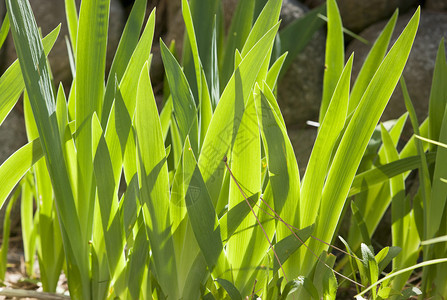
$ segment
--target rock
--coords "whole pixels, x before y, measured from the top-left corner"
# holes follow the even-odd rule
[[[440,11],[445,10],[447,10],[447,1],[445,0],[426,0],[424,8],[429,9]]]
[[[422,122],[428,114],[428,105],[432,79],[437,51],[441,38],[447,36],[447,14],[429,11],[422,11],[419,27],[408,61],[403,73],[411,99],[415,108],[419,121]],[[403,114],[406,110],[400,86],[399,83],[394,92],[382,117],[383,121],[396,118]],[[355,80],[361,66],[369,51],[369,46],[357,41],[353,41],[347,48],[347,54],[354,52],[353,80]],[[360,35],[373,43],[387,22],[383,21],[370,27],[360,34]],[[413,13],[408,13],[398,19],[390,45],[392,45],[408,22]],[[406,138],[411,135],[412,131],[409,127],[402,136]]]
[[[61,81],[67,90],[70,87],[72,79],[69,63],[65,36],[68,36],[68,31],[65,14],[65,6],[64,1],[42,0],[30,0],[37,23],[41,28],[43,36],[47,34],[61,23],[62,24],[59,36],[54,46],[49,55],[49,59],[56,85]],[[124,26],[124,11],[119,0],[112,0],[110,7],[109,32],[107,55],[107,61],[106,65],[110,67]],[[9,35],[7,43],[7,67],[16,59],[16,54],[11,35]],[[79,12],[80,0],[76,0]]]
[[[304,128],[306,120],[318,120],[319,109],[321,102],[324,71],[325,49],[325,35],[323,30],[319,30],[314,36],[310,42],[294,60],[279,83],[278,88],[278,102],[285,120],[287,124],[293,124]],[[289,0],[285,1],[281,12],[282,26],[286,26],[298,18],[304,16],[308,9],[296,1]]]
[[[338,0],[337,2],[343,22],[343,25],[350,30],[357,33],[364,29],[370,25],[376,23],[376,22],[390,17],[398,7],[401,13],[406,11],[410,8],[415,6],[420,2],[417,0],[371,0],[367,1],[347,0]],[[311,8],[313,8],[326,2],[326,0],[306,0],[303,2]]]

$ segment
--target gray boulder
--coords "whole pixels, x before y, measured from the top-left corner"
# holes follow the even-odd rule
[[[445,0],[426,0],[425,2],[425,6],[423,6],[427,9],[430,9],[439,11],[443,10],[447,10],[447,1]]]
[[[419,28],[408,61],[403,73],[411,99],[415,108],[420,123],[424,120],[428,113],[428,105],[432,79],[437,51],[441,38],[447,36],[447,14],[422,10]],[[396,118],[403,114],[406,110],[400,85],[399,83],[394,92],[382,117],[382,121]],[[353,81],[355,79],[366,56],[370,47],[358,41],[354,41],[347,47],[347,54],[354,52]],[[387,22],[383,21],[370,27],[360,34],[372,43],[376,39]],[[390,45],[392,45],[403,30],[413,13],[409,13],[399,17]],[[409,127],[403,137],[408,137],[412,132]]]
[[[416,0],[371,0],[367,1],[349,0],[338,0],[337,2],[343,22],[344,26],[354,32],[359,32],[370,25],[387,18],[391,16],[397,7],[402,12],[406,11],[410,8],[417,5],[418,1]],[[322,4],[326,2],[326,0],[304,0],[304,3],[311,8]]]
[[[285,120],[288,125],[296,125],[303,128],[307,120],[318,120],[319,109],[321,102],[324,71],[325,49],[325,35],[323,30],[319,30],[314,36],[308,45],[295,58],[293,62],[280,81],[278,87],[278,102]],[[282,26],[286,26],[298,18],[302,17],[308,10],[305,6],[294,0],[285,0],[281,12]]]
[[[65,36],[68,36],[68,31],[65,14],[65,5],[64,1],[44,0],[29,0],[38,25],[41,28],[43,37],[60,24],[62,24],[59,36],[54,46],[49,55],[49,59],[56,85],[61,81],[67,89],[71,85],[72,77],[69,63]],[[110,9],[109,30],[107,56],[107,65],[110,66],[124,26],[124,11],[119,0],[111,0]],[[11,35],[9,34],[6,47],[6,62],[8,67],[16,58],[16,54]],[[76,0],[79,12],[80,0]]]

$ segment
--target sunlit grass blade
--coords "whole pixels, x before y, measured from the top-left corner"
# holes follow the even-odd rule
[[[349,105],[348,111],[348,115],[352,113],[358,105],[368,85],[378,68],[385,55],[397,20],[398,12],[396,11],[386,25],[372,47],[365,60],[352,88]]]
[[[444,38],[442,38],[439,45],[436,59],[434,72],[430,95],[429,108],[429,138],[438,142],[445,114],[444,112],[447,101],[447,88],[444,83],[446,82],[447,78],[447,65],[445,51],[445,45]],[[431,149],[435,148],[432,145],[430,148]]]
[[[77,152],[78,173],[77,192],[77,209],[80,220],[83,235],[85,239],[89,239],[92,232],[92,226],[94,206],[94,182],[92,158],[91,117],[95,111],[100,118],[101,115],[104,93],[105,63],[106,55],[108,24],[108,20],[110,0],[96,0],[92,1],[82,1],[81,6],[79,20],[78,35],[80,37],[77,41],[76,60],[76,102],[75,119],[77,132],[75,141]]]
[[[280,71],[282,70],[284,62],[288,54],[287,52],[283,54],[272,64],[267,74],[266,81],[266,82],[271,90],[275,90],[277,83]]]
[[[122,114],[127,113],[129,118],[133,120],[135,112],[136,102],[136,95],[139,77],[134,74],[140,74],[144,64],[149,60],[150,62],[150,50],[152,46],[155,24],[155,10],[153,10],[147,20],[144,30],[127,66],[124,74],[119,85],[119,90],[127,110],[127,112],[122,111]],[[135,138],[130,126],[127,122],[122,125],[127,125],[126,127],[120,128],[119,134],[120,142],[126,141],[123,169],[126,180],[128,182],[132,179],[136,172],[136,157]]]
[[[444,40],[442,39],[439,47],[437,60],[434,73],[430,101],[429,130],[429,137],[443,144],[447,143],[447,88],[441,83],[447,81],[447,67],[444,44]],[[442,218],[445,218],[445,208],[447,193],[447,185],[439,179],[443,178],[447,178],[447,174],[444,162],[447,161],[447,149],[444,147],[437,147],[437,155],[434,169],[430,202],[428,204],[427,236],[425,238],[429,239],[434,237],[440,226]],[[431,148],[435,148],[433,144]]]
[[[281,123],[281,121],[267,99],[262,92],[257,89],[254,96],[255,100],[258,125],[261,132],[262,140],[266,154],[269,178],[273,193],[274,205],[275,212],[287,223],[295,227],[299,227],[300,217],[299,209],[300,189],[300,180],[298,167],[292,146],[287,134],[286,129]],[[298,262],[295,260],[298,254],[294,254],[284,266],[287,278],[294,278],[297,274],[297,268],[291,267]],[[280,240],[289,235],[289,228],[283,224],[278,224],[276,230],[277,238]]]
[[[35,196],[38,201],[36,201],[37,205],[36,229],[39,235],[37,251],[41,276],[42,287],[45,292],[55,292],[64,260],[64,256],[62,244],[62,239],[60,233],[59,222],[57,221],[54,203],[53,191],[50,178],[45,160],[40,160],[34,165],[33,172],[35,176],[34,181]],[[27,92],[25,90],[24,99],[24,114],[27,133],[29,140],[33,140],[39,136],[35,121],[32,112]],[[57,101],[57,105],[66,102],[62,87],[58,89]],[[58,129],[65,128],[65,123]],[[58,121],[63,121],[61,117],[58,117]],[[60,115],[58,110],[55,115]]]
[[[37,229],[35,225],[34,211],[33,209],[34,199],[33,188],[34,186],[32,181],[33,179],[32,173],[28,173],[22,181],[21,188],[22,189],[21,194],[21,226],[23,245],[24,250],[25,268],[26,273],[28,277],[35,276],[33,266],[34,268],[36,245],[36,239]]]
[[[245,201],[245,197],[249,198],[256,194],[261,193],[261,145],[259,132],[256,115],[256,111],[253,96],[251,96],[245,108],[239,128],[235,138],[235,142],[229,154],[229,164],[232,172],[238,182],[230,181],[230,185],[228,203],[228,209],[231,209],[240,203]],[[248,278],[253,271],[252,266],[258,264],[267,249],[268,244],[261,245],[266,241],[261,232],[260,239],[252,238],[257,236],[256,231],[262,229],[257,226],[256,216],[249,214],[242,222],[237,229],[238,233],[232,236],[229,240],[226,246],[226,251],[228,259],[234,270],[235,284],[238,289],[242,292]],[[250,253],[249,247],[254,247],[260,250],[258,253]],[[242,195],[238,185],[243,187],[245,195]],[[248,255],[240,255],[245,252]],[[262,257],[256,257],[261,253]],[[254,212],[259,211],[256,208]],[[261,251],[264,247],[265,251]]]
[[[107,256],[109,270],[112,284],[116,281],[116,275],[120,273],[124,268],[125,259],[124,254],[124,234],[118,207],[118,198],[116,186],[117,184],[116,177],[113,170],[113,165],[108,145],[100,125],[98,117],[94,114],[92,120],[92,154],[94,158],[94,173],[97,185],[97,197],[99,204],[102,226],[102,231],[100,235],[104,239]],[[114,286],[114,292],[119,296],[124,293],[124,287]]]
[[[390,179],[390,194],[391,198],[392,224],[391,232],[392,236],[393,246],[406,250],[403,253],[395,258],[393,264],[393,270],[400,269],[416,262],[417,261],[407,261],[408,257],[412,255],[411,249],[404,247],[407,243],[407,234],[410,226],[411,216],[409,210],[410,209],[409,200],[405,195],[405,178],[403,173]],[[399,156],[397,151],[391,139],[392,138],[381,123],[383,146],[387,163],[398,160]],[[393,287],[397,290],[401,290],[410,275],[409,273],[398,277],[393,280]]]
[[[189,2],[190,9],[186,1],[182,1],[182,9],[183,19],[185,23],[186,30],[183,43],[183,51],[182,56],[184,71],[191,87],[192,92],[196,101],[198,107],[201,90],[201,73],[199,66],[203,66],[208,81],[211,72],[212,46],[213,24],[216,17],[219,21],[219,27],[222,20],[221,0],[194,0]],[[207,81],[209,87],[211,82]],[[221,31],[219,28],[219,35]]]
[[[6,117],[12,109],[16,103],[25,86],[20,68],[19,62],[17,59],[2,75],[0,78],[0,93],[2,96],[0,99],[0,126]],[[58,36],[60,30],[60,26],[58,26],[45,37],[42,41],[44,49],[46,55],[49,53],[55,42]]]
[[[253,11],[255,6],[255,0],[247,0],[245,1],[239,1],[236,8],[228,33],[228,35],[223,53],[220,59],[220,80],[222,84],[221,87],[223,88],[230,78],[233,71],[235,50],[237,49],[241,50],[249,34],[252,25]]]
[[[322,123],[334,92],[343,69],[344,61],[344,43],[342,22],[340,14],[335,0],[328,0],[326,5],[327,7],[328,24],[327,25],[328,29],[326,45],[326,49],[325,66],[323,86],[323,94],[320,109],[319,120],[320,124]]]
[[[331,240],[351,185],[360,162],[369,140],[380,117],[401,75],[411,49],[418,26],[420,13],[419,8],[385,58],[371,81],[349,123],[337,149],[323,191],[319,217],[316,227],[315,236],[327,242]],[[303,259],[304,265],[301,271],[306,273],[311,270],[314,259],[309,252]],[[311,240],[309,246],[318,253],[325,250],[326,246],[318,242]]]
[[[436,264],[440,264],[445,263],[447,262],[447,258],[439,258],[441,259],[436,259],[419,263],[407,268],[394,272],[390,273],[386,276],[375,282],[365,289],[360,293],[359,293],[354,297],[357,299],[361,299],[363,298],[358,298],[363,295],[383,282],[388,280],[403,273],[414,270],[419,268]]]
[[[179,129],[181,140],[181,144],[183,145],[188,135],[190,136],[191,146],[196,156],[198,153],[198,129],[197,108],[188,82],[180,66],[172,54],[163,42],[160,43],[162,56],[171,93],[175,119]]]
[[[78,20],[78,14],[77,12],[75,0],[65,0],[65,10],[68,27],[68,30],[72,47],[73,51],[73,53],[76,53],[77,45]]]
[[[242,115],[242,108],[248,100],[256,79],[258,73],[261,67],[259,63],[260,59],[264,60],[272,46],[274,37],[278,27],[278,23],[267,32],[244,58],[227,85],[217,106],[207,132],[198,161],[203,178],[207,185],[213,204],[217,202],[221,187],[224,170],[224,165],[222,160],[234,142],[235,137],[233,132],[236,132],[240,124]]]
[[[185,170],[193,170],[186,180],[187,186],[185,197],[185,203],[191,224],[195,237],[207,263],[209,270],[213,271],[216,266],[220,257],[223,257],[223,246],[221,238],[219,223],[217,217],[204,181],[190,146],[188,149],[189,139],[187,139],[185,148],[184,161]],[[220,274],[224,270],[215,270]]]
[[[263,9],[256,20],[245,42],[240,55],[244,58],[247,54],[269,30],[277,24],[280,12],[282,1],[280,0],[272,0],[267,2]],[[258,63],[261,63],[261,60],[258,60]]]
[[[185,24],[187,36],[186,36],[185,40],[189,43],[190,47],[183,47],[184,54],[192,56],[192,64],[189,62],[188,64],[188,58],[183,57],[185,67],[191,69],[191,65],[193,65],[193,72],[196,78],[194,86],[196,90],[195,102],[197,106],[200,105],[202,96],[202,65],[199,53],[196,37],[192,14],[187,0],[182,0],[182,13]],[[212,6],[216,6],[217,1],[213,0],[209,0],[203,1],[198,0],[193,2],[196,6],[194,7],[200,8],[203,13],[200,18],[196,18],[196,20],[203,19],[207,19],[213,14],[206,10],[205,4],[210,5],[211,12],[214,12],[215,8],[213,10]],[[209,30],[211,24],[207,24],[208,27],[199,29],[197,30],[202,31],[202,35],[199,37],[203,37],[204,30]],[[190,77],[190,82],[193,82],[192,77]],[[172,89],[171,92],[172,95]]]
[[[137,93],[137,106],[135,120],[135,126],[137,137],[138,161],[139,161],[138,170],[140,186],[140,200],[142,207],[152,254],[152,261],[154,266],[156,277],[164,293],[173,299],[177,299],[179,295],[175,257],[173,243],[169,228],[170,223],[169,212],[169,182],[165,148],[162,136],[161,126],[149,76],[149,71],[147,62],[141,72]]]
[[[25,0],[15,1],[7,0],[8,12],[11,18],[12,30],[15,45],[21,66],[26,88],[29,94],[31,106],[33,111],[46,160],[52,182],[62,233],[67,263],[67,268],[70,279],[70,293],[73,298],[84,299],[90,299],[90,284],[88,266],[88,246],[82,236],[80,222],[75,213],[76,207],[63,154],[56,116],[56,109],[54,97],[50,81],[46,58],[43,50],[43,46],[38,31],[29,3]]]
[[[3,227],[2,238],[2,244],[0,248],[0,280],[2,283],[5,279],[6,272],[8,263],[7,259],[7,255],[9,250],[9,240],[10,236],[11,218],[10,218],[13,207],[20,194],[20,188],[15,192],[10,199],[5,211],[2,227]]]
[[[10,27],[9,18],[7,13],[4,17],[0,30],[0,50],[4,43],[4,41],[5,41],[9,31]]]
[[[110,111],[114,96],[115,84],[116,78],[120,83],[130,59],[138,43],[147,5],[147,0],[137,0],[133,5],[122,34],[110,69],[104,95],[104,101],[102,109],[102,115],[101,124],[104,129],[109,116]]]
[[[349,91],[353,57],[352,55],[346,64],[335,89],[333,95],[321,124],[309,161],[303,181],[301,191],[300,211],[304,212],[300,221],[301,227],[305,227],[314,223],[320,207],[320,201],[326,176],[329,168],[334,148],[346,121],[349,98]]]

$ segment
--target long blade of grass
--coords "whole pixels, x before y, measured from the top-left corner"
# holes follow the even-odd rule
[[[113,100],[114,93],[115,79],[116,79],[120,82],[128,65],[132,55],[138,43],[147,5],[147,0],[137,0],[133,5],[119,42],[109,73],[104,96],[104,101],[102,109],[102,117],[101,124],[104,129],[109,116],[109,114]]]
[[[233,71],[235,50],[241,50],[249,34],[252,25],[253,11],[255,6],[255,0],[248,0],[244,1],[239,1],[236,8],[228,33],[227,39],[220,63],[220,80],[222,83],[222,88],[227,83]]]
[[[9,31],[10,27],[9,18],[7,14],[6,14],[2,23],[0,30],[0,50],[4,43],[4,41],[5,41]]]
[[[21,66],[26,88],[29,93],[30,100],[50,175],[54,191],[62,233],[67,263],[68,276],[70,280],[70,292],[73,298],[90,299],[90,284],[88,266],[88,245],[82,235],[80,222],[75,213],[76,207],[63,154],[56,116],[56,109],[53,92],[51,86],[48,67],[42,44],[34,18],[28,1],[24,0],[17,1],[7,0],[7,7],[10,16],[14,41]]]
[[[442,143],[447,143],[447,87],[441,82],[446,82],[447,78],[447,64],[445,54],[444,40],[442,39],[439,47],[437,59],[434,72],[433,81],[430,98],[429,119],[429,137]],[[435,167],[433,177],[431,196],[428,206],[427,235],[427,239],[435,237],[436,232],[438,231],[444,214],[444,209],[447,197],[447,185],[439,179],[443,178],[447,178],[447,173],[443,162],[447,161],[447,149],[444,147],[437,147],[437,154]],[[442,117],[439,115],[444,111]]]
[[[323,192],[319,218],[317,222],[315,236],[327,242],[331,240],[351,185],[360,162],[369,140],[380,117],[400,77],[412,46],[419,22],[420,9],[418,9],[382,63],[371,81],[350,121],[342,138],[332,163]],[[304,264],[303,272],[309,272],[313,266],[311,254],[307,253],[303,260]],[[311,239],[309,246],[314,249],[317,254],[323,251],[326,246]]]
[[[447,258],[442,258],[440,259],[436,259],[419,263],[407,268],[391,273],[390,273],[386,276],[375,282],[367,288],[362,291],[362,292],[355,295],[356,300],[357,299],[364,299],[360,297],[369,291],[383,282],[388,280],[394,277],[399,275],[416,269],[419,268],[436,264],[440,264],[445,263],[447,262]]]
[[[258,122],[267,159],[268,172],[273,194],[274,204],[274,208],[276,212],[284,221],[292,226],[299,227],[300,217],[299,209],[300,187],[300,181],[298,167],[291,143],[287,135],[286,129],[282,124],[280,119],[272,107],[264,94],[257,89],[255,96],[256,111]],[[297,256],[295,253],[287,262],[284,266],[287,278],[295,278],[297,274],[297,269],[292,267],[296,262]],[[289,228],[283,224],[278,224],[276,230],[277,238],[281,240],[289,235]]]
[[[76,53],[77,45],[78,20],[78,14],[77,12],[75,0],[65,0],[65,10],[68,28],[71,44],[72,45],[73,53]]]
[[[171,93],[173,104],[175,120],[176,120],[180,133],[181,139],[181,144],[184,145],[187,136],[189,135],[193,151],[197,156],[199,147],[198,138],[198,129],[197,108],[188,82],[180,66],[172,54],[163,42],[160,43],[162,56]]]
[[[300,198],[300,211],[304,212],[300,221],[301,227],[305,227],[314,223],[319,209],[321,197],[326,176],[329,167],[332,154],[338,138],[343,129],[346,120],[349,98],[350,77],[352,68],[353,56],[351,56],[346,65],[342,73],[335,89],[324,118],[319,129],[318,133],[303,180]]]
[[[325,66],[323,84],[323,93],[319,117],[320,124],[322,123],[338,81],[342,72],[344,63],[344,43],[342,22],[340,14],[335,0],[328,0],[327,3],[328,29],[326,47]]]
[[[82,1],[81,6],[79,20],[76,59],[76,103],[75,118],[77,135],[75,140],[77,152],[78,170],[78,180],[77,184],[78,202],[77,207],[83,234],[87,240],[91,235],[94,206],[94,186],[91,127],[91,119],[94,112],[96,112],[100,118],[103,103],[104,91],[105,64],[110,0],[95,0],[91,1]]]
[[[358,105],[369,83],[377,70],[385,55],[397,20],[398,12],[396,11],[390,19],[385,27],[375,42],[367,56],[358,75],[352,88],[349,105],[348,111],[348,115],[352,113]]]
[[[0,99],[0,126],[6,117],[12,109],[16,103],[25,86],[20,68],[19,62],[17,59],[3,74],[0,78],[0,93],[2,96]],[[60,26],[58,26],[45,37],[42,41],[44,49],[45,54],[48,55],[56,40],[58,36],[60,30]]]
[[[169,212],[169,181],[164,143],[162,136],[161,125],[149,76],[149,71],[147,63],[143,67],[138,84],[135,123],[139,164],[140,199],[142,206],[152,253],[152,259],[158,282],[162,288],[165,294],[174,299],[178,299],[179,293],[174,250],[172,238],[169,228],[170,223]]]
[[[224,170],[222,159],[234,142],[235,134],[240,124],[243,110],[256,80],[256,78],[261,66],[258,62],[264,60],[273,44],[273,40],[277,30],[278,24],[270,29],[244,58],[230,80],[225,89],[217,106],[207,132],[198,161],[199,166],[214,205],[217,202],[221,187]]]

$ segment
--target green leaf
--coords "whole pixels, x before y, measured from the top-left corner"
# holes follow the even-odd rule
[[[75,212],[76,208],[62,149],[62,145],[55,112],[56,108],[46,60],[41,39],[28,1],[23,0],[17,1],[7,0],[8,12],[11,18],[12,30],[14,41],[21,66],[26,88],[30,97],[30,101],[37,126],[55,194],[67,262],[68,277],[70,281],[70,294],[75,298],[90,299],[90,285],[88,265],[88,245],[82,236],[80,223]]]
[[[348,111],[348,115],[352,113],[358,105],[369,83],[376,72],[386,53],[397,19],[398,11],[396,11],[390,19],[385,27],[375,42],[367,56],[357,77],[353,86],[350,98]]]
[[[295,227],[299,227],[299,216],[300,180],[298,167],[293,149],[285,128],[282,124],[281,120],[263,93],[257,89],[255,91],[255,100],[258,122],[267,159],[268,173],[273,193],[274,207],[275,212],[287,223]],[[297,276],[297,267],[292,267],[296,262],[294,256],[284,267],[286,276],[292,278]],[[282,239],[289,235],[289,228],[283,224],[278,224],[276,230],[277,238]]]
[[[320,209],[319,220],[316,225],[315,236],[327,242],[331,240],[354,177],[369,140],[380,117],[401,75],[411,49],[419,22],[420,11],[419,8],[385,58],[371,81],[350,121],[342,138],[332,163],[322,195],[322,203]],[[311,241],[309,245],[318,254],[327,247],[317,241]],[[305,264],[304,271],[309,272],[314,260],[309,252],[303,260]]]
[[[282,294],[280,298],[281,300],[284,299],[288,299],[288,296],[296,292],[303,296],[304,298],[308,299],[312,299],[316,300],[319,299],[318,291],[317,290],[313,284],[311,280],[306,277],[302,276],[300,276],[295,280],[289,281],[285,286]]]
[[[421,159],[420,156],[411,156],[394,161],[388,164],[382,165],[359,174],[355,176],[353,182],[349,191],[348,196],[352,196],[357,194],[368,189],[377,184],[384,182],[393,177],[405,172],[413,170],[419,167],[421,163]],[[436,157],[435,153],[427,153],[426,158],[428,163],[434,162]]]
[[[162,288],[163,293],[177,300],[179,293],[177,282],[177,275],[172,237],[169,228],[167,227],[170,223],[169,212],[169,180],[164,143],[162,137],[161,125],[149,76],[148,64],[146,62],[141,72],[137,92],[137,99],[135,114],[135,125],[137,141],[138,157],[139,162],[138,166],[138,170],[140,186],[140,199],[152,253],[152,259],[157,280]]]
[[[11,220],[10,216],[14,205],[20,193],[20,189],[17,189],[16,193],[12,196],[6,208],[4,216],[3,224],[2,241],[2,245],[0,248],[0,280],[3,281],[5,280],[5,276],[8,263],[7,256],[9,249],[9,244],[10,230]]]
[[[19,62],[17,59],[3,74],[0,78],[0,93],[2,96],[0,99],[0,126],[6,117],[12,109],[16,103],[25,86],[20,68]],[[58,36],[60,30],[60,26],[58,26],[45,37],[42,41],[44,49],[46,55],[48,55],[56,40]]]
[[[32,173],[28,172],[26,176],[22,181],[21,190],[21,227],[24,252],[25,265],[26,275],[30,277],[34,275],[34,269],[33,269],[35,258],[36,244],[36,240],[37,228],[35,227],[34,216],[34,199],[33,190],[34,186],[32,180]]]
[[[314,223],[320,209],[321,197],[326,176],[330,167],[330,162],[340,134],[341,134],[346,121],[349,98],[350,77],[352,68],[353,56],[351,56],[346,65],[335,88],[333,95],[321,124],[309,161],[303,181],[301,193],[300,211],[304,212],[300,221],[301,226],[308,226]]]
[[[269,30],[277,24],[281,8],[282,0],[272,0],[268,1],[259,15],[250,32],[245,42],[240,55],[244,58],[247,54],[260,40]],[[258,60],[258,64],[259,63],[264,60]]]
[[[242,297],[240,293],[234,285],[229,281],[224,279],[218,278],[216,280],[226,291],[232,300],[242,300]]]
[[[224,165],[222,160],[234,142],[235,135],[240,124],[243,110],[256,80],[256,78],[261,66],[258,62],[264,60],[272,46],[274,37],[278,27],[278,23],[266,33],[245,57],[233,75],[226,87],[217,106],[207,132],[198,161],[198,163],[209,193],[213,203],[216,203],[220,192],[224,169]]]
[[[8,14],[6,14],[2,23],[0,30],[0,50],[3,45],[9,32],[10,24],[9,22],[9,18]]]
[[[335,0],[327,0],[327,16],[328,16],[326,49],[325,66],[323,86],[323,95],[320,109],[319,122],[322,123],[334,92],[343,69],[344,59],[344,47],[343,30],[341,17]]]
[[[180,66],[165,44],[161,40],[161,52],[171,93],[173,103],[175,120],[176,120],[179,130],[181,139],[181,144],[184,145],[187,135],[190,135],[191,145],[196,156],[198,153],[198,130],[197,109],[187,80]]]
[[[437,59],[434,72],[432,88],[430,97],[429,126],[429,137],[443,143],[447,143],[447,88],[441,82],[447,81],[447,65],[445,55],[444,40],[442,39],[439,47]],[[445,209],[447,193],[447,184],[441,181],[441,178],[447,178],[447,173],[443,164],[447,159],[447,149],[444,147],[437,147],[436,161],[434,171],[432,184],[431,197],[428,203],[427,235],[426,238],[433,238],[439,229],[442,218],[445,218]],[[441,115],[442,111],[444,111],[442,118]]]
[[[277,242],[274,247],[276,253],[280,262],[282,266],[287,259],[307,241],[311,236],[314,229],[313,225],[300,229],[299,231],[295,231],[289,235]],[[279,262],[275,259],[273,268],[274,272],[278,271],[280,268]]]
[[[98,118],[94,113],[92,120],[92,152],[97,191],[97,196],[102,224],[102,238],[104,239],[106,250],[110,274],[114,274],[117,268],[123,270],[125,261],[124,252],[124,237],[123,226],[121,222],[118,206],[118,197],[116,191],[116,184],[110,152]],[[115,292],[119,295],[121,291],[115,285]]]
[[[447,258],[442,258],[440,259],[436,259],[419,263],[407,268],[391,273],[386,276],[375,282],[367,288],[365,289],[360,293],[359,293],[354,297],[358,298],[358,297],[363,295],[377,286],[383,282],[401,274],[412,270],[426,266],[445,263],[447,262]]]
[[[105,122],[107,121],[113,100],[115,77],[120,82],[128,65],[132,55],[138,43],[147,5],[147,0],[137,0],[133,5],[119,42],[110,70],[105,90],[103,107],[102,108],[102,126],[105,127]]]
[[[81,4],[79,20],[78,36],[83,38],[77,39],[76,64],[76,101],[75,105],[76,139],[77,160],[79,172],[77,186],[77,207],[80,220],[82,233],[88,239],[91,234],[93,218],[94,204],[94,186],[91,127],[91,118],[95,111],[101,119],[104,93],[104,85],[107,38],[110,0],[95,0],[91,1],[83,1]]]
[[[73,53],[76,53],[77,46],[77,42],[78,20],[78,14],[77,12],[75,0],[65,0],[65,10],[68,27],[71,43],[73,49]]]
[[[252,24],[253,13],[255,2],[255,0],[246,0],[244,1],[238,1],[237,6],[232,19],[230,27],[228,31],[228,35],[224,50],[223,51],[222,59],[220,65],[221,74],[220,75],[220,80],[223,84],[227,83],[233,71],[235,51],[236,49],[241,50],[250,32]]]
[[[355,201],[351,201],[351,208],[352,214],[356,223],[355,225],[360,229],[361,236],[363,241],[368,245],[372,245],[371,241],[371,237],[366,226],[364,219],[359,210],[359,209],[355,203]]]
[[[429,104],[429,137],[430,139],[438,141],[441,130],[444,117],[445,113],[444,113],[447,101],[447,89],[444,84],[447,79],[447,65],[445,51],[445,47],[444,38],[442,38],[439,45],[436,59],[435,66],[431,88]]]
[[[195,237],[204,256],[209,269],[213,270],[222,252],[223,248],[220,231],[220,228],[215,211],[199,168],[196,162],[191,148],[185,146],[184,161],[185,169],[189,169],[193,170],[189,181],[187,179],[187,189],[185,197],[185,202],[188,214]],[[187,139],[185,144],[189,146],[189,139]]]

